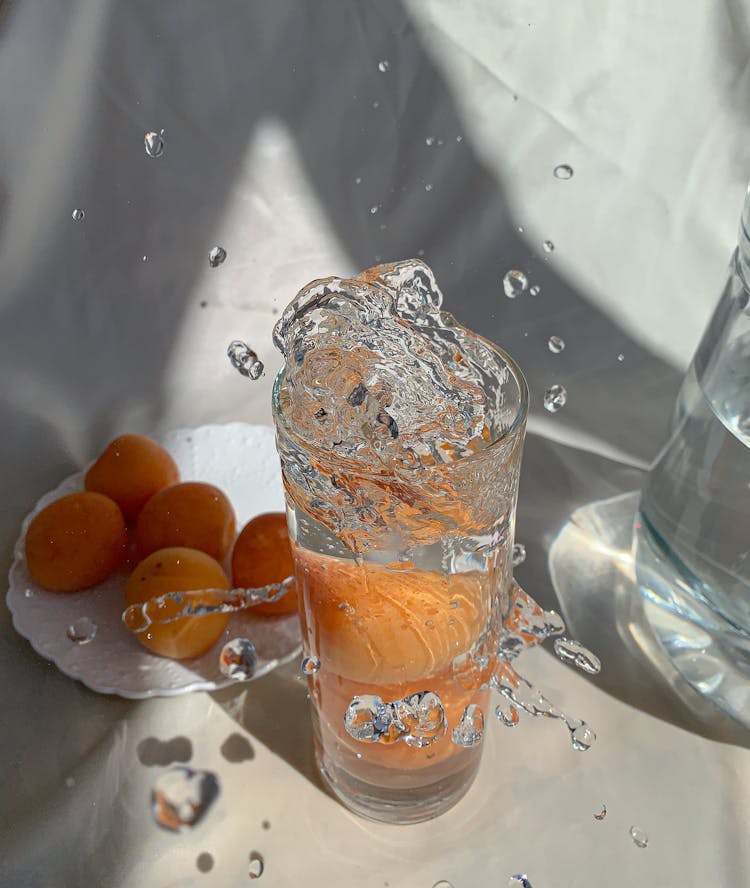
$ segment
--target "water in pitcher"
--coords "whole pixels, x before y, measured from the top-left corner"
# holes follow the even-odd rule
[[[750,319],[747,315],[748,295],[736,255],[726,290],[683,383],[672,420],[669,439],[656,460],[643,491],[641,503],[642,526],[637,529],[660,560],[660,571],[673,570],[667,595],[662,589],[659,603],[711,630],[727,632],[731,645],[750,654]]]

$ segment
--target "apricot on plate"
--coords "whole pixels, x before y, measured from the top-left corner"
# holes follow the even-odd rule
[[[114,572],[123,561],[127,544],[126,526],[121,510],[114,501],[99,493],[81,492],[65,496],[48,505],[30,521],[25,540],[25,548],[28,570],[34,582],[51,591],[66,592],[82,590],[102,582]]]
[[[112,440],[85,475],[85,489],[109,496],[118,504],[127,520],[134,520],[147,501],[160,490],[179,481],[178,469],[170,454],[161,446],[145,436],[134,434],[126,434]]]
[[[293,561],[285,514],[275,512],[258,515],[246,524],[236,540],[232,556],[232,576],[234,587],[255,588],[280,582],[293,574]],[[292,587],[279,601],[259,604],[253,607],[253,612],[272,616],[289,614],[297,611],[296,593]]]
[[[154,495],[141,511],[136,524],[136,537],[139,554],[143,557],[159,549],[178,546],[201,550],[220,562],[225,558],[232,544],[235,533],[235,515],[231,504],[223,492],[215,486],[200,482],[183,482],[166,488]]]
[[[206,589],[229,589],[229,582],[220,564],[204,552],[184,547],[171,547],[157,550],[138,564],[127,581],[125,595],[126,605],[141,604],[155,597],[171,592],[196,591]],[[207,616],[186,617],[167,623],[152,623],[147,630],[134,634],[139,642],[150,651],[159,655],[176,659],[184,659],[201,655],[212,646],[223,633],[229,620],[230,614],[214,614]],[[196,603],[202,603],[199,595],[195,597]],[[207,597],[204,603],[210,603]]]

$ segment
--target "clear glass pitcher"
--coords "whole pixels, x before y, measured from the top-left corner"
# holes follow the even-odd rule
[[[668,439],[657,457],[643,487],[636,530],[640,566],[647,565],[648,583],[640,582],[647,599],[696,627],[694,632],[670,629],[674,645],[711,653],[703,667],[713,674],[709,683],[718,687],[729,674],[750,677],[750,306],[750,189],[740,221],[738,246],[731,258],[728,277],[718,304],[685,377],[672,415]],[[750,699],[744,694],[742,706],[750,705]]]

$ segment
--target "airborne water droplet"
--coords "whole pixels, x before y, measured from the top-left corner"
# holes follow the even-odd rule
[[[505,275],[503,279],[503,287],[505,295],[509,298],[515,298],[525,292],[528,286],[528,280],[526,276],[523,272],[516,270],[510,270]]]
[[[428,146],[433,146],[435,143],[435,138],[431,136],[430,136],[425,139],[425,144]]]
[[[524,544],[520,543],[514,543],[512,551],[512,566],[518,566],[524,562],[526,558],[526,549]]]
[[[308,676],[313,675],[318,672],[321,666],[321,662],[319,658],[313,656],[309,656],[302,659],[301,670],[303,674]]]
[[[543,241],[543,248],[544,252],[549,253],[553,252],[555,248],[553,242],[549,240]]]
[[[227,354],[233,366],[240,374],[256,381],[264,373],[264,365],[255,352],[250,348],[248,344],[240,340],[233,340],[227,348]]]
[[[554,335],[549,338],[548,343],[548,347],[550,352],[554,354],[558,354],[565,349],[565,343],[563,339]]]
[[[637,826],[634,825],[630,827],[629,833],[632,840],[637,847],[642,848],[647,848],[649,840],[647,835],[644,830]]]
[[[536,296],[541,292],[541,288],[539,285],[535,285],[530,288],[529,292],[531,296]]]
[[[520,716],[517,708],[507,700],[504,700],[495,707],[495,716],[507,727],[516,727],[520,721]]]
[[[204,816],[219,794],[219,783],[216,775],[208,771],[194,770],[186,766],[175,766],[164,772],[157,780],[151,792],[151,803],[152,813],[158,825],[167,830],[178,832],[194,827]]]
[[[74,221],[83,221],[85,214],[84,210],[80,208],[75,208],[72,212],[71,216]]]
[[[370,213],[371,215],[375,215],[379,210],[380,209],[380,205],[374,205],[370,207]]]
[[[224,676],[239,681],[246,681],[252,678],[254,674],[257,660],[256,650],[252,642],[246,638],[235,638],[224,645],[220,654],[219,663],[220,670]]]
[[[211,248],[208,255],[208,260],[210,267],[215,268],[222,264],[226,260],[227,256],[226,250],[222,247],[217,245]]]
[[[573,748],[577,751],[588,751],[596,740],[596,736],[593,730],[584,722],[571,729],[571,741]]]
[[[24,595],[27,599],[28,598],[34,597],[34,591],[30,588],[26,588],[24,591]]]
[[[97,629],[97,625],[89,618],[85,616],[80,618],[70,625],[67,630],[67,635],[70,640],[78,644],[87,644],[95,637]]]
[[[388,71],[390,67],[389,61],[384,59],[384,60],[379,61],[378,65],[378,69],[382,74]]]
[[[452,742],[457,745],[467,748],[477,746],[483,740],[484,722],[484,717],[481,708],[476,704],[469,704],[464,711],[459,725],[454,728],[451,735]]]
[[[204,852],[199,855],[196,860],[196,866],[200,872],[205,873],[211,871],[214,865],[214,858],[210,853]]]
[[[567,392],[564,386],[556,384],[545,391],[543,401],[545,409],[550,413],[554,413],[558,411],[566,404],[567,398]]]
[[[561,164],[554,167],[553,174],[557,179],[567,180],[573,177],[574,171],[572,167],[567,164]]]
[[[593,815],[596,820],[600,821],[606,818],[607,812],[607,806],[603,803],[599,812],[598,812]]]
[[[256,851],[252,851],[249,856],[249,862],[248,875],[250,879],[257,879],[261,877],[264,871],[264,860],[261,854]]]
[[[562,637],[556,639],[554,643],[554,649],[557,656],[564,662],[573,664],[588,674],[598,674],[601,670],[601,660],[579,642],[575,640]]]
[[[426,183],[424,187],[426,192],[428,192],[432,191],[434,186],[430,183]]]
[[[617,355],[617,358],[618,362],[622,362],[626,359],[625,358],[624,354],[621,353]]]
[[[147,132],[144,137],[144,144],[145,150],[148,156],[153,158],[157,158],[162,156],[164,149],[164,141],[162,136],[160,133],[152,132]]]
[[[508,884],[508,888],[533,888],[533,887],[526,874],[516,874],[509,877]]]

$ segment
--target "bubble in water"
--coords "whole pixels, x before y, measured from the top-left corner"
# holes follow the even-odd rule
[[[354,616],[356,612],[353,606],[347,601],[339,602],[338,609],[340,610],[347,616]]]
[[[556,384],[545,391],[543,401],[545,409],[550,413],[554,413],[558,411],[566,404],[567,398],[567,392],[564,386]]]
[[[533,887],[526,874],[516,874],[509,877],[508,884],[508,888],[533,888]]]
[[[216,775],[208,771],[194,770],[186,766],[177,766],[167,770],[158,778],[151,792],[151,807],[154,818],[159,826],[170,831],[179,832],[194,827],[204,816],[219,794],[219,783]]]
[[[635,825],[630,827],[629,833],[632,840],[637,847],[641,848],[645,848],[648,846],[649,840],[647,835],[643,829]]]
[[[313,675],[318,672],[321,666],[321,662],[319,658],[312,656],[307,656],[302,660],[301,669],[302,673],[308,676]]]
[[[67,630],[67,635],[70,640],[78,644],[87,644],[95,637],[97,629],[97,625],[89,618],[85,616],[80,618],[70,625]]]
[[[517,708],[507,700],[504,700],[495,707],[495,716],[507,727],[516,727],[520,721],[520,716]]]
[[[526,276],[523,272],[516,270],[510,270],[505,275],[503,279],[503,287],[505,294],[508,298],[515,298],[525,292],[528,286],[528,280]]]
[[[80,221],[84,219],[85,214],[84,210],[80,208],[75,208],[72,212],[71,216],[74,221]]]
[[[514,543],[512,551],[512,565],[515,567],[523,563],[526,559],[526,549],[524,544],[520,543]]]
[[[535,285],[530,288],[529,292],[532,296],[536,296],[541,292],[541,288],[539,285]]]
[[[264,860],[262,855],[256,851],[252,851],[249,856],[249,860],[248,875],[250,879],[257,879],[261,877],[264,871]]]
[[[220,654],[219,663],[220,670],[224,676],[239,681],[247,681],[253,677],[257,661],[257,654],[253,644],[248,638],[235,638],[224,645]]]
[[[574,727],[569,723],[572,747],[577,751],[588,751],[596,740],[596,733],[584,722],[581,723]]]
[[[213,868],[214,864],[214,858],[210,853],[204,852],[197,857],[196,862],[197,869],[201,872],[204,873],[210,872]]]
[[[607,812],[607,806],[603,803],[600,810],[593,815],[596,820],[600,821],[606,818]]]
[[[544,252],[549,253],[553,252],[555,248],[553,242],[549,240],[543,241],[543,248]]]
[[[146,154],[150,157],[157,158],[162,156],[164,149],[164,140],[161,133],[151,132],[147,132],[144,137],[144,143]]]
[[[257,355],[249,346],[246,342],[239,340],[233,340],[227,348],[227,354],[233,366],[243,375],[253,380],[257,380],[264,373],[264,365]]]
[[[573,168],[567,164],[561,164],[554,167],[553,174],[557,179],[567,180],[573,177],[574,173]]]
[[[550,351],[554,354],[558,354],[565,349],[565,344],[564,340],[560,337],[554,335],[549,338],[548,343],[548,347]]]
[[[209,252],[208,256],[208,260],[210,267],[215,268],[222,264],[226,260],[227,256],[226,250],[220,246],[213,246]]]
[[[554,649],[557,656],[566,663],[571,663],[579,668],[583,671],[589,674],[598,674],[601,670],[601,660],[578,641],[563,637],[555,639]]]
[[[379,61],[378,65],[378,69],[382,74],[388,71],[390,67],[389,61],[384,59],[384,60]]]
[[[469,704],[464,711],[459,725],[453,729],[451,737],[453,743],[466,748],[474,747],[481,743],[483,738],[484,724],[484,717],[481,708],[476,704]]]

